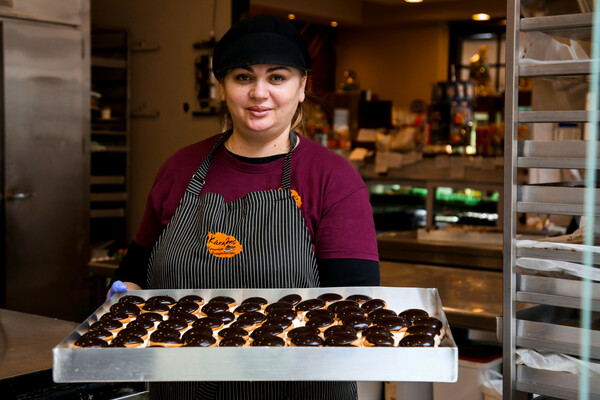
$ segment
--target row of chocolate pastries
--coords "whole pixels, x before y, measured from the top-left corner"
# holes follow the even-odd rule
[[[260,297],[247,298],[238,306],[236,300],[227,296],[217,296],[205,303],[202,297],[195,295],[185,296],[178,300],[168,296],[154,296],[146,300],[140,296],[128,295],[121,298],[74,343],[74,347],[115,347],[244,346],[406,346],[437,347],[445,334],[442,322],[420,309],[408,309],[398,313],[389,309],[384,299],[375,299],[362,295],[353,295],[345,298],[335,293],[326,293],[316,298],[305,300],[297,294],[287,295],[273,304]]]

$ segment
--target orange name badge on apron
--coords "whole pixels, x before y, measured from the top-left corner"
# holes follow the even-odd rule
[[[230,258],[242,252],[243,247],[235,237],[219,232],[213,233],[208,231],[208,238],[206,243],[206,247],[213,256],[221,258]]]

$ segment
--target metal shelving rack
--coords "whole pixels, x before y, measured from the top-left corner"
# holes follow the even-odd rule
[[[517,140],[517,126],[522,123],[558,123],[563,122],[584,123],[589,121],[588,110],[558,111],[518,111],[519,77],[541,78],[590,75],[591,60],[577,61],[560,60],[526,65],[519,58],[519,33],[529,31],[539,31],[566,38],[581,38],[582,31],[590,42],[594,13],[571,14],[521,18],[521,0],[509,0],[507,18],[505,134],[504,233],[504,288],[502,333],[504,356],[504,399],[527,398],[532,394],[567,399],[580,399],[580,375],[516,365],[516,347],[545,351],[579,357],[583,355],[597,363],[600,358],[600,331],[580,327],[584,281],[550,277],[517,274],[516,262],[521,257],[582,263],[583,252],[558,250],[551,245],[546,248],[517,248],[516,226],[518,213],[541,213],[577,216],[584,215],[584,183],[578,182],[532,185],[518,185],[516,177],[520,168],[585,169],[589,146],[599,145],[585,140],[549,141]],[[600,283],[593,282],[589,306],[592,312],[600,311]],[[600,399],[600,384],[593,377],[588,380],[587,399]],[[517,312],[517,302],[533,303],[533,307]],[[600,210],[600,193],[596,193],[595,216]],[[589,346],[582,350],[582,337],[589,337]],[[600,256],[592,258],[593,267],[600,265]]]

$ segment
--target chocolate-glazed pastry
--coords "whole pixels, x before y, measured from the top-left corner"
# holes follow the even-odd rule
[[[312,335],[307,334],[303,335],[299,335],[292,338],[290,342],[294,346],[306,346],[315,347],[322,346],[324,342],[322,338],[318,335]]]
[[[78,348],[96,348],[109,347],[109,344],[104,340],[98,338],[92,337],[88,337],[82,336],[74,343],[73,347]]]
[[[222,329],[218,332],[218,336],[221,338],[226,338],[232,336],[238,336],[247,339],[249,336],[248,332],[244,329],[236,327],[229,327],[227,328]]]
[[[365,317],[366,313],[358,307],[349,307],[341,309],[337,314],[337,318],[342,319],[348,317]]]
[[[100,320],[93,323],[90,327],[91,330],[106,330],[113,333],[122,329],[123,325],[120,321],[108,319],[104,319],[106,320]]]
[[[120,321],[122,323],[130,322],[131,316],[123,312],[109,312],[104,314],[103,314],[100,319],[100,320],[104,320],[108,319]]]
[[[271,311],[268,315],[269,318],[284,318],[289,320],[292,321],[297,318],[297,312],[294,310],[281,308],[283,309],[275,309]]]
[[[381,308],[383,309],[378,309],[371,312],[368,315],[374,324],[375,323],[380,319],[386,317],[395,316],[393,317],[397,316],[396,312],[390,309],[385,309]]]
[[[432,317],[421,317],[419,318],[418,318],[413,321],[413,325],[417,326],[422,325],[434,328],[437,332],[439,334],[441,334],[441,331],[443,327],[443,323],[439,319]]]
[[[289,320],[285,318],[280,317],[277,317],[273,318],[267,318],[267,320],[261,325],[264,326],[273,326],[273,325],[281,327],[284,331],[292,327],[292,321]]]
[[[266,314],[269,314],[272,310],[277,309],[283,308],[286,309],[293,309],[293,305],[291,303],[287,302],[274,302],[276,303],[271,303],[266,306],[265,310],[264,310]]]
[[[209,303],[214,302],[222,302],[228,304],[229,307],[233,307],[237,304],[236,300],[231,297],[227,296],[216,296],[209,300]]]
[[[321,316],[315,316],[307,321],[305,325],[306,326],[313,327],[317,328],[322,331],[329,327],[334,323],[334,319],[330,316],[323,315]]]
[[[200,308],[199,304],[195,302],[191,302],[189,301],[187,302],[178,302],[177,304],[173,305],[169,311],[169,316],[173,313],[182,313],[197,314]]]
[[[285,340],[278,336],[269,335],[265,335],[267,336],[261,336],[253,340],[251,345],[256,347],[260,346],[279,347],[284,347],[285,345]]]
[[[283,302],[291,304],[292,304],[293,307],[302,301],[302,297],[300,295],[296,294],[291,294],[287,295],[278,300],[278,302]]]
[[[317,310],[312,310],[306,313],[305,318],[303,318],[307,321],[313,318],[318,317],[327,317],[334,318],[334,313],[326,309],[315,309]]]
[[[253,331],[251,332],[250,336],[252,339],[256,339],[258,337],[266,335],[272,335],[279,336],[283,334],[283,330],[281,327],[274,325],[270,326],[262,326],[257,328]]]
[[[146,330],[151,330],[155,328],[155,323],[149,320],[141,319],[139,318],[135,320],[128,323],[127,328],[134,327],[138,328],[142,328]]]
[[[319,295],[317,298],[325,301],[329,303],[341,300],[343,299],[343,296],[339,294],[335,293],[326,293]]]
[[[208,336],[213,337],[213,333],[214,333],[212,329],[207,327],[193,327],[184,333],[183,332],[182,338],[184,342],[188,341],[190,337],[195,336]]]
[[[358,332],[362,331],[368,328],[372,324],[369,318],[362,316],[349,316],[341,319],[342,325],[353,329]]]
[[[189,347],[211,347],[216,346],[216,339],[212,336],[203,336],[195,335],[197,336],[192,336],[187,340],[184,341],[184,346]]]
[[[184,321],[189,325],[193,324],[198,318],[198,317],[193,314],[191,314],[183,312],[172,312],[172,308],[169,314],[169,318],[174,318],[179,319]]]
[[[404,337],[400,340],[399,347],[435,347],[435,342],[434,338],[428,335],[420,334],[411,334],[413,335],[408,335]]]
[[[221,319],[213,317],[203,317],[205,318],[200,318],[196,321],[193,323],[192,327],[203,326],[208,327],[214,330],[220,329],[223,325],[223,321]]]
[[[146,302],[147,305],[149,303],[156,304],[156,303],[171,306],[176,303],[176,300],[170,296],[164,295],[157,295],[159,296],[154,296],[149,298]]]
[[[268,302],[265,298],[259,297],[249,297],[242,301],[241,305],[242,304],[252,303],[260,305],[262,307],[267,305],[269,303]]]
[[[385,301],[381,299],[371,299],[361,305],[361,308],[367,312],[371,312],[379,309],[383,309],[387,307],[387,305]]]
[[[123,335],[115,337],[111,342],[110,347],[139,347],[144,344],[144,340],[140,337],[135,335],[130,334],[128,335]]]
[[[374,334],[381,335],[379,334],[385,335],[389,335],[387,336],[393,337],[392,333],[387,329],[383,327],[379,326],[371,326],[363,331],[363,336],[366,336]]]
[[[299,312],[306,311],[310,311],[318,309],[325,307],[326,303],[324,300],[318,299],[314,298],[316,299],[309,299],[301,302],[295,306],[295,310]]]
[[[145,320],[155,322],[160,322],[164,320],[163,316],[161,314],[154,312],[144,312],[137,317],[136,320]]]
[[[187,295],[179,299],[178,303],[185,302],[192,302],[196,303],[200,306],[204,304],[204,300],[201,296],[195,295]]]
[[[147,301],[143,298],[139,296],[135,295],[125,295],[118,300],[118,302],[123,303],[128,303],[133,304],[139,307],[143,306],[143,305]]]
[[[410,326],[407,320],[399,316],[395,317],[391,316],[392,317],[384,317],[378,320],[376,324],[378,326],[383,327],[387,329],[392,332],[398,332]]]
[[[267,318],[267,316],[259,312],[249,312],[243,314],[239,316],[237,320],[240,321],[246,321],[251,322],[255,324],[262,324]]]
[[[406,331],[407,336],[408,335],[417,334],[423,334],[428,335],[434,337],[440,333],[438,332],[437,332],[435,328],[429,326],[423,325],[413,325],[415,326],[408,327]]]
[[[169,329],[166,328],[157,330],[151,334],[149,339],[150,345],[162,346],[167,347],[178,347],[183,343],[180,337],[180,333],[173,329]]]
[[[204,305],[201,310],[203,314],[210,316],[211,315],[218,312],[224,312],[229,311],[229,306],[227,303],[218,301],[210,301],[210,302]]]
[[[235,309],[233,314],[240,315],[247,312],[252,312],[261,310],[261,305],[258,303],[243,303],[239,306]]]
[[[145,340],[148,334],[147,330],[141,327],[131,326],[128,323],[127,327],[118,332],[117,336],[116,337],[122,336],[126,336],[130,335],[137,336]]]
[[[388,347],[393,347],[395,343],[394,339],[392,335],[380,334],[373,334],[365,336],[363,343],[365,346]]]
[[[235,314],[232,314],[234,313],[227,311],[223,311],[225,312],[219,312],[211,313],[210,316],[214,317],[219,319],[226,325],[235,320]]]
[[[246,345],[247,344],[247,340],[243,337],[237,336],[233,336],[225,338],[219,342],[219,346],[224,347],[241,347]]]
[[[326,308],[336,314],[340,312],[342,310],[349,307],[354,307],[354,308],[358,307],[358,303],[354,301],[350,300],[342,300],[335,302],[334,302]]]
[[[102,329],[98,330],[89,331],[84,334],[80,337],[80,339],[85,338],[85,339],[94,338],[101,339],[108,342],[112,340],[114,335],[110,332],[106,330],[100,330]]]
[[[346,300],[350,300],[355,301],[360,304],[362,304],[367,301],[372,299],[371,298],[370,296],[358,294],[354,294],[347,297],[346,296]]]
[[[158,302],[150,303],[152,302],[146,302],[142,308],[142,312],[150,312],[157,313],[162,315],[166,315],[170,309],[169,305]]]
[[[318,329],[313,327],[304,326],[302,327],[298,327],[293,329],[288,332],[287,337],[290,338],[290,339],[300,335],[316,335],[320,334]]]
[[[358,345],[358,340],[356,336],[351,334],[345,333],[338,333],[329,336],[326,338],[325,343],[326,346],[345,346],[354,347]]]
[[[417,318],[424,318],[429,317],[429,315],[425,310],[419,309],[407,309],[398,314],[400,315],[399,316],[404,318],[408,321],[411,326]]]
[[[356,331],[351,328],[346,327],[341,325],[336,325],[338,326],[333,326],[326,329],[323,334],[324,338],[326,339],[332,336],[340,334],[345,335],[350,335],[354,336],[355,340],[358,337]]]
[[[115,303],[110,307],[110,311],[113,312],[122,312],[130,316],[134,317],[140,314],[140,309],[137,305],[129,303]]]
[[[247,331],[249,331],[253,330],[256,324],[253,322],[249,320],[245,320],[239,321],[241,320],[237,320],[233,322],[232,322],[230,326],[231,327],[241,328]]]
[[[157,328],[158,330],[165,329],[173,329],[177,331],[179,331],[183,330],[188,327],[188,323],[184,320],[175,318],[170,318],[167,320],[163,321],[158,324]]]

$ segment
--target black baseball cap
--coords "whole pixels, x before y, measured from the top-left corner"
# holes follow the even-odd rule
[[[229,69],[259,64],[271,64],[288,66],[300,69],[309,73],[311,66],[311,61],[308,49],[299,31],[287,19],[267,14],[263,14],[243,19],[233,26],[218,42],[213,53],[213,72],[218,79]]]

